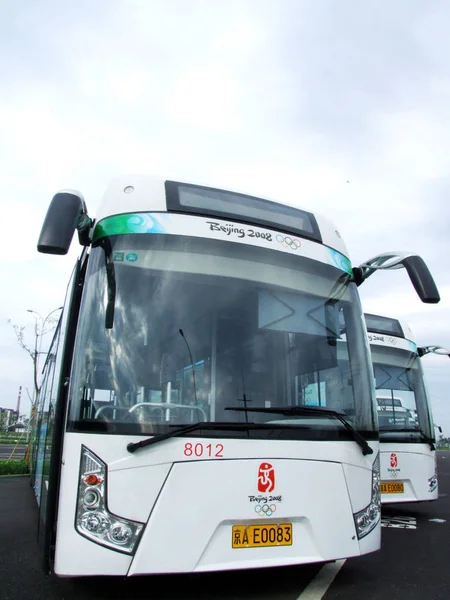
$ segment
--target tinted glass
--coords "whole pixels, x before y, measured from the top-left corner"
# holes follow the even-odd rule
[[[114,262],[116,292],[113,328],[105,328],[108,288],[103,247],[94,247],[90,258],[80,316],[70,391],[71,402],[69,428],[79,431],[100,431],[112,433],[153,433],[166,431],[175,426],[201,421],[257,422],[286,421],[299,424],[298,430],[276,434],[297,438],[337,436],[344,429],[337,420],[321,416],[310,418],[226,410],[231,407],[274,408],[282,406],[319,405],[344,411],[359,430],[370,432],[376,431],[373,388],[361,308],[355,285],[349,282],[349,276],[336,268],[313,260],[257,247],[205,239],[167,235],[119,235],[109,238],[112,256],[133,255],[133,261]],[[340,337],[341,323],[346,326],[346,340]]]

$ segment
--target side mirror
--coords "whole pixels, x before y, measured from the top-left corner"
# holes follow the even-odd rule
[[[74,191],[63,191],[58,193],[53,197],[44,220],[38,242],[37,248],[40,253],[62,255],[67,254],[76,228],[79,234],[79,240],[82,245],[90,245],[89,232],[92,222],[88,216],[85,202],[81,193]]]
[[[438,303],[440,300],[440,296],[437,287],[431,274],[424,260],[419,255],[412,255],[403,259],[402,263],[405,268],[416,291],[423,303]]]
[[[388,252],[380,255],[368,260],[360,266],[353,269],[353,279],[358,286],[377,270],[389,270],[405,268],[416,291],[423,303],[438,303],[440,300],[440,296],[432,276],[424,260],[419,255],[394,252]]]

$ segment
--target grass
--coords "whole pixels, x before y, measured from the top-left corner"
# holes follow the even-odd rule
[[[24,443],[25,443],[26,439],[26,435],[25,433],[9,432],[2,431],[1,433],[0,431],[0,443],[9,444],[16,444],[17,442]]]
[[[2,459],[0,461],[0,475],[16,475],[29,474],[29,463],[24,460],[12,460],[10,461]]]

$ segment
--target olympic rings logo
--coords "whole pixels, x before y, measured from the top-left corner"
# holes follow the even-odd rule
[[[269,504],[265,504],[263,505],[256,505],[255,508],[255,512],[260,515],[269,517],[276,511],[276,507],[274,504],[268,505]]]
[[[301,247],[302,243],[298,238],[293,238],[289,236],[283,236],[279,234],[277,234],[276,239],[283,247],[289,248],[293,250],[297,250]]]

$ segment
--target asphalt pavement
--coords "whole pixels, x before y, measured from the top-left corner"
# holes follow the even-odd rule
[[[0,444],[0,459],[9,459],[10,457],[13,459],[23,459],[26,453],[27,448],[27,444],[19,444],[16,448],[16,444]],[[13,456],[11,457],[12,452]]]
[[[395,504],[383,506],[382,548],[380,552],[346,561],[326,595],[325,600],[346,600],[350,598],[372,600],[450,600],[450,452],[438,452],[439,499],[434,502]]]
[[[313,565],[220,573],[130,578],[86,578],[78,580],[62,579],[43,573],[36,543],[38,511],[28,477],[0,477],[0,600],[139,600],[144,599],[160,600],[188,599],[247,600],[362,600],[450,600],[450,453],[441,452],[438,457],[440,499],[433,503],[383,506],[382,550],[367,556],[327,565]]]

